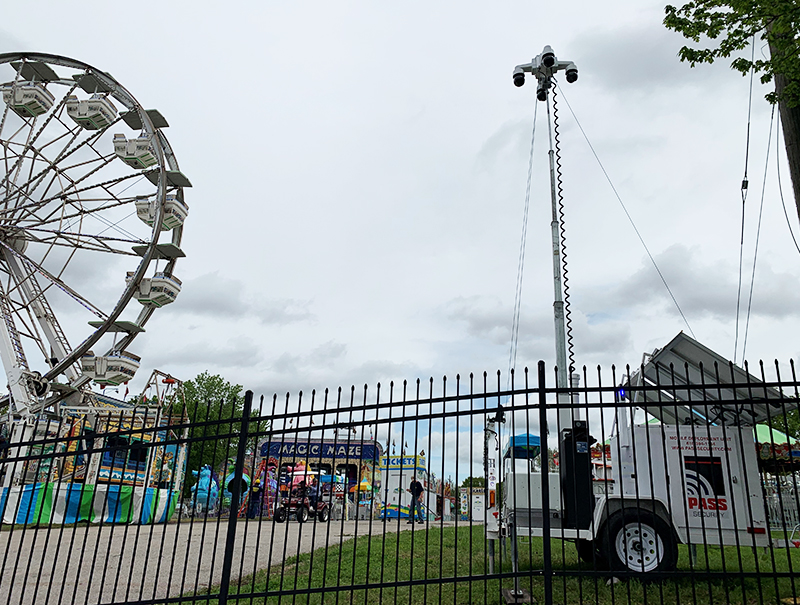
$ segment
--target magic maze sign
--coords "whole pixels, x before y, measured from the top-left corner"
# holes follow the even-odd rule
[[[355,444],[340,443],[286,442],[267,442],[261,444],[260,452],[262,457],[287,458],[297,458],[302,457],[312,459],[316,458],[333,459],[355,459],[378,460],[379,454],[376,444],[359,443]]]

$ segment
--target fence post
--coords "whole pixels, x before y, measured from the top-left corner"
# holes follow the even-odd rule
[[[543,555],[544,605],[551,605],[553,601],[552,588],[552,568],[550,534],[551,529],[549,511],[550,507],[549,476],[549,448],[545,383],[545,362],[540,360],[538,364],[538,384],[539,406],[540,438],[540,455],[542,459],[542,505]]]
[[[233,486],[231,490],[231,505],[229,515],[219,597],[218,601],[219,605],[227,604],[237,523],[240,494],[240,488],[242,480],[249,426],[249,421],[254,393],[248,389],[245,394],[234,474]]]

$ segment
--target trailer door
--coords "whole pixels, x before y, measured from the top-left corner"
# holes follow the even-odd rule
[[[741,450],[734,427],[688,426],[673,425],[664,427],[667,445],[672,503],[673,521],[683,535],[688,535],[689,543],[706,544],[736,544],[736,532],[745,530],[747,526],[742,520],[742,509],[746,510],[748,499],[741,478]]]

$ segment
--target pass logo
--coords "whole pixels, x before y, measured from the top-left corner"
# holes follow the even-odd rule
[[[692,496],[688,496],[688,509],[693,510],[700,509],[714,511],[724,511],[728,510],[727,498],[700,498]]]
[[[728,511],[728,502],[726,497],[724,477],[721,458],[713,456],[685,456],[684,461],[684,470],[688,510]]]

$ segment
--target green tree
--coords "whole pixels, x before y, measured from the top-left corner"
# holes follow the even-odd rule
[[[469,476],[462,483],[461,487],[485,487],[486,481],[484,477],[473,477]]]
[[[760,75],[762,83],[775,82],[775,89],[765,96],[770,103],[778,103],[797,210],[800,218],[800,40],[797,33],[800,28],[800,2],[796,0],[695,0],[678,7],[666,5],[664,25],[698,44],[703,37],[717,42],[714,46],[703,48],[682,47],[679,52],[680,61],[689,62],[692,67],[700,63],[712,63],[718,59],[727,59],[748,46],[756,38],[768,43],[770,58],[753,60],[738,56],[732,60],[731,67],[745,75],[752,69]]]
[[[774,428],[786,434],[792,441],[800,441],[800,409],[797,408],[786,413],[785,415],[781,414],[774,416],[769,424]]]
[[[187,413],[190,421],[194,425],[189,432],[190,442],[187,455],[187,480],[184,486],[184,495],[188,495],[190,488],[194,483],[191,479],[191,470],[198,470],[208,463],[218,473],[227,460],[236,458],[244,401],[243,386],[236,384],[232,384],[219,375],[211,375],[207,370],[193,379],[185,382],[183,386]],[[268,421],[252,420],[249,425],[248,433],[252,435],[268,429]],[[248,451],[255,452],[259,439],[258,435],[249,437],[247,445]],[[258,412],[257,402],[254,401],[252,415]]]

